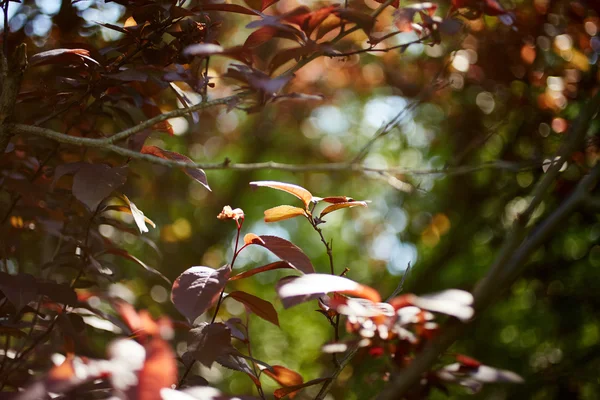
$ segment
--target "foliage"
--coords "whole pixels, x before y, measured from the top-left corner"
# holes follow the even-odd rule
[[[302,398],[441,398],[467,395],[525,398],[593,398],[599,389],[595,377],[600,358],[599,281],[594,269],[600,265],[598,178],[598,69],[600,10],[594,1],[534,1],[458,0],[409,4],[395,0],[346,1],[342,4],[280,0],[214,2],[199,0],[3,1],[0,115],[0,385],[8,398],[27,399],[51,397],[153,399]]]

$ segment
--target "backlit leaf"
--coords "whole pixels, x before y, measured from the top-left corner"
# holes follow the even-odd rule
[[[326,274],[318,274],[314,273],[301,276],[284,284],[277,288],[277,292],[282,299],[290,297],[334,292],[351,295],[367,299],[377,303],[381,301],[379,293],[370,287],[363,285],[344,277]]]
[[[217,302],[221,292],[226,285],[231,272],[231,265],[226,265],[216,270],[205,266],[198,266],[192,267],[183,272],[175,281],[172,288],[171,299],[175,306],[188,320],[191,323]]]
[[[250,309],[252,312],[261,318],[278,326],[279,326],[279,322],[277,313],[275,309],[271,303],[258,297],[248,293],[241,291],[234,291],[227,296],[230,297],[240,302]]]
[[[250,183],[251,186],[268,187],[284,191],[293,195],[297,197],[302,200],[307,209],[311,202],[316,200],[310,192],[302,187],[292,184],[274,181],[255,181]]]
[[[305,210],[297,207],[286,205],[281,205],[264,211],[264,222],[275,222],[284,220],[296,217],[302,215],[306,215]]]
[[[363,201],[349,201],[351,202],[339,203],[333,204],[329,206],[322,210],[319,217],[322,218],[326,215],[334,211],[345,208],[349,208],[357,206],[367,207],[367,203]]]
[[[283,366],[277,365],[272,366],[273,371],[263,370],[263,374],[264,373],[271,378],[284,387],[301,385],[303,382],[302,376],[298,373]],[[294,398],[296,393],[293,392],[289,394],[289,398]]]
[[[319,384],[326,381],[329,378],[318,378],[298,385],[281,388],[276,390],[273,394],[277,400],[296,392],[306,387]]]

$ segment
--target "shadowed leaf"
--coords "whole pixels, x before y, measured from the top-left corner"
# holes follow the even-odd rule
[[[99,204],[115,190],[124,184],[127,178],[127,167],[111,167],[105,164],[85,164],[80,166],[74,177],[72,191],[74,196],[80,201],[87,206],[90,211],[95,211]]]
[[[203,324],[190,330],[188,334],[187,346],[187,351],[184,357],[188,356],[210,368],[215,360],[221,355],[225,354],[232,350],[231,343],[231,333],[229,328],[223,323],[203,323]]]
[[[180,275],[175,281],[172,288],[171,299],[175,306],[188,320],[191,323],[217,302],[221,292],[227,283],[231,270],[231,265],[226,265],[216,270],[205,266],[199,266],[191,267]]]
[[[279,322],[277,313],[275,309],[271,303],[258,297],[248,293],[240,291],[234,291],[227,296],[230,297],[240,302],[250,309],[254,313],[261,318],[278,326],[279,326]]]
[[[150,154],[160,158],[186,162],[193,163],[193,161],[187,157],[178,153],[164,150],[156,146],[143,146],[140,153],[146,154]],[[184,168],[184,172],[195,180],[203,185],[206,189],[211,190],[208,184],[205,172],[199,168]]]

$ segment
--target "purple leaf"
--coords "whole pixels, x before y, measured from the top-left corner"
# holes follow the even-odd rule
[[[198,317],[215,304],[219,297],[221,292],[225,286],[231,273],[231,265],[226,265],[216,270],[205,266],[195,266],[188,269],[181,274],[175,281],[172,288],[171,299],[176,308],[192,323]]]
[[[127,178],[126,171],[127,167],[111,167],[105,164],[84,164],[79,168],[74,177],[72,191],[74,196],[80,201],[87,206],[90,211],[96,210],[99,204],[115,190],[124,184]]]

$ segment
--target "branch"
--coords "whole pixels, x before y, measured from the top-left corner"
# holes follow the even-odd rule
[[[314,172],[344,172],[389,174],[410,176],[425,175],[461,175],[488,169],[506,170],[516,172],[542,167],[543,161],[539,160],[534,162],[516,163],[501,160],[478,165],[431,169],[413,169],[401,167],[392,167],[386,168],[368,167],[358,163],[351,162],[309,164],[292,164],[275,162],[271,161],[254,163],[232,163],[227,160],[217,163],[198,163],[164,159],[148,154],[141,153],[112,144],[107,144],[106,138],[98,139],[70,136],[50,129],[21,124],[10,124],[9,128],[13,134],[33,135],[47,138],[57,142],[81,147],[96,148],[118,154],[136,160],[145,161],[168,167],[185,168],[200,168],[206,170],[233,170],[240,171],[275,170],[299,173]],[[179,110],[184,114],[195,109]]]
[[[114,135],[104,139],[101,141],[106,144],[112,144],[125,139],[135,134],[152,127],[158,123],[169,119],[186,115],[196,111],[220,105],[223,105],[235,103],[240,97],[245,95],[245,93],[241,93],[234,95],[210,101],[203,102],[186,108],[174,110],[157,116],[135,126],[131,128],[122,131]]]
[[[17,97],[20,89],[22,77],[27,65],[26,49],[26,45],[22,42],[8,60],[5,51],[0,51],[0,77],[2,84],[0,96],[0,154],[4,153],[12,136],[11,130],[7,128],[6,124],[10,119],[13,113]],[[4,45],[6,45],[6,33],[9,26],[5,26]]]
[[[487,275],[477,284],[473,292],[475,309],[478,314],[485,310],[498,295],[515,280],[525,267],[524,263],[535,249],[545,241],[571,214],[575,208],[583,203],[600,176],[600,164],[581,180],[572,195],[524,240],[523,239],[527,225],[534,210],[542,201],[559,172],[562,162],[583,142],[591,122],[600,107],[600,92],[598,92],[582,111],[576,123],[558,153],[561,161],[553,164],[532,192],[533,198],[527,209],[515,222]],[[441,334],[424,349],[409,366],[393,376],[390,382],[378,396],[378,400],[388,400],[402,398],[405,393],[421,379],[422,374],[429,370],[440,356],[460,337],[468,325],[452,319],[444,327]]]

